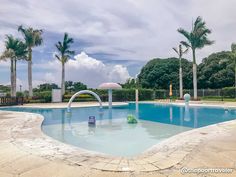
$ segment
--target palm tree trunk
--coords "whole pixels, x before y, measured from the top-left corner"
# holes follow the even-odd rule
[[[14,97],[14,86],[13,88],[14,84],[14,62],[12,58],[11,60],[11,64],[10,69],[11,75],[10,73],[11,77],[10,79],[11,81],[11,96]]]
[[[62,97],[65,93],[65,65],[66,64],[62,63],[62,74],[61,87],[61,91]]]
[[[183,86],[182,71],[182,63],[181,58],[182,60],[182,56],[180,53],[179,58],[179,86],[180,98],[183,98]]]
[[[179,70],[179,84],[180,94],[180,98],[183,98],[183,85],[182,72],[182,67],[180,67]]]
[[[195,101],[197,98],[197,68],[195,54],[195,49],[193,49],[193,82],[194,96]]]
[[[14,59],[14,63],[13,72],[13,96],[16,97],[16,65],[17,61],[18,60]]]
[[[28,59],[28,78],[29,92],[29,96],[32,97],[33,96],[32,81],[32,50],[30,47],[29,49],[28,56],[29,54]]]

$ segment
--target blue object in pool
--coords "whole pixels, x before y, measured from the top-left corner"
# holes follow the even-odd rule
[[[95,116],[89,116],[88,123],[90,125],[95,125],[96,123],[96,121]]]

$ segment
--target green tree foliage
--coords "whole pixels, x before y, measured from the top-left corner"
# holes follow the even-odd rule
[[[6,35],[5,45],[5,49],[0,57],[0,59],[5,59],[3,60],[10,59],[10,67],[11,79],[10,77],[11,83],[11,96],[16,96],[16,68],[17,60],[24,59],[26,59],[27,55],[27,47],[20,39],[16,38],[11,35]]]
[[[150,61],[142,68],[141,72],[138,77],[139,81],[139,82],[143,88],[167,89],[169,89],[169,85],[171,81],[173,85],[173,89],[178,89],[179,87],[179,59],[177,58],[171,58],[163,59],[157,58]],[[183,75],[183,83],[184,89],[188,89],[192,88],[192,63],[185,59],[182,59]]]
[[[196,55],[196,49],[201,49],[205,46],[207,45],[211,45],[215,42],[208,39],[208,35],[211,34],[211,30],[206,27],[206,24],[200,16],[199,15],[192,26],[192,30],[189,32],[182,28],[179,28],[178,31],[181,34],[186,38],[186,41],[181,41],[181,45],[182,44],[187,47],[192,49],[193,61],[193,79],[194,95],[194,99],[197,99],[197,74]]]
[[[22,35],[24,39],[24,41],[28,49],[28,55],[27,59],[28,63],[28,76],[29,92],[29,96],[32,97],[33,95],[32,77],[32,51],[34,47],[42,45],[43,41],[42,35],[43,33],[43,31],[38,29],[34,29],[31,27],[27,28],[21,25],[21,26],[18,27],[18,31],[21,32]]]
[[[235,71],[234,70],[235,64],[234,57],[231,51],[221,51],[223,52],[214,53],[210,55],[202,60],[198,67],[198,83],[199,89],[208,89],[206,88],[214,89],[234,86],[234,75]],[[165,89],[169,89],[169,84],[171,80],[173,84],[173,89],[178,89],[179,87],[178,85],[179,81],[178,70],[179,64],[177,58],[169,58],[167,59],[154,59],[150,61],[143,67],[139,76],[139,80],[142,87],[146,88]],[[192,63],[184,59],[182,60],[183,68],[183,79],[184,89],[192,89],[192,70],[191,65]]]
[[[61,83],[62,95],[64,95],[65,91],[65,63],[67,63],[70,58],[75,54],[75,51],[70,50],[71,46],[74,42],[73,38],[69,37],[68,33],[65,33],[63,39],[63,41],[58,41],[55,45],[57,49],[58,52],[59,53],[54,56],[61,62],[62,66],[62,72]]]
[[[132,88],[136,88],[137,87],[137,83],[136,83],[134,78],[132,78],[128,79],[124,84],[121,84],[122,88],[128,89]]]
[[[46,83],[38,85],[38,88],[34,88],[33,91],[35,92],[50,91],[53,89],[58,89],[59,88],[57,84],[53,83]]]
[[[75,92],[82,90],[86,90],[87,88],[88,87],[84,84],[80,82],[66,81],[65,84],[66,91],[67,90]]]
[[[10,93],[11,88],[9,86],[1,85],[0,86],[0,93]]]
[[[213,89],[218,88],[229,87],[234,85],[234,60],[231,52],[229,51],[221,51],[223,52],[214,53],[207,57],[203,59],[201,64],[199,65],[198,72],[198,80],[199,88],[211,88]]]

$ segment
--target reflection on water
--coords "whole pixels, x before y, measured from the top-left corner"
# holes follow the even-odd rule
[[[190,122],[189,121],[191,120],[189,110],[189,104],[187,101],[185,104],[185,108],[184,121]]]
[[[228,109],[209,107],[202,107],[184,106],[180,106],[165,104],[144,104],[140,103],[138,104],[134,103],[126,106],[116,106],[111,109],[105,108],[101,111],[98,107],[76,108],[72,108],[70,114],[66,113],[66,109],[48,109],[16,108],[2,108],[0,109],[9,110],[20,111],[37,113],[42,114],[45,118],[43,125],[56,124],[60,124],[62,128],[64,123],[70,122],[72,124],[78,122],[87,121],[89,116],[95,116],[98,124],[105,119],[109,119],[110,125],[114,119],[126,119],[128,114],[134,114],[138,119],[175,125],[180,126],[196,128],[229,120],[236,119],[236,113],[234,109]]]

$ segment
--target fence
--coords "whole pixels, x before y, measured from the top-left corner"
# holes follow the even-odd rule
[[[0,106],[7,106],[18,105],[22,105],[24,101],[23,97],[0,97]]]
[[[198,98],[203,99],[205,98],[222,100],[229,98],[236,98],[236,89],[233,87],[229,87],[231,88],[213,89],[199,89],[197,90]],[[155,99],[162,99],[169,98],[169,90],[155,90]],[[183,94],[187,93],[189,94],[193,97],[194,94],[193,89],[189,89],[187,90],[183,90]],[[179,98],[179,90],[173,90],[172,93],[172,97],[177,98]]]

